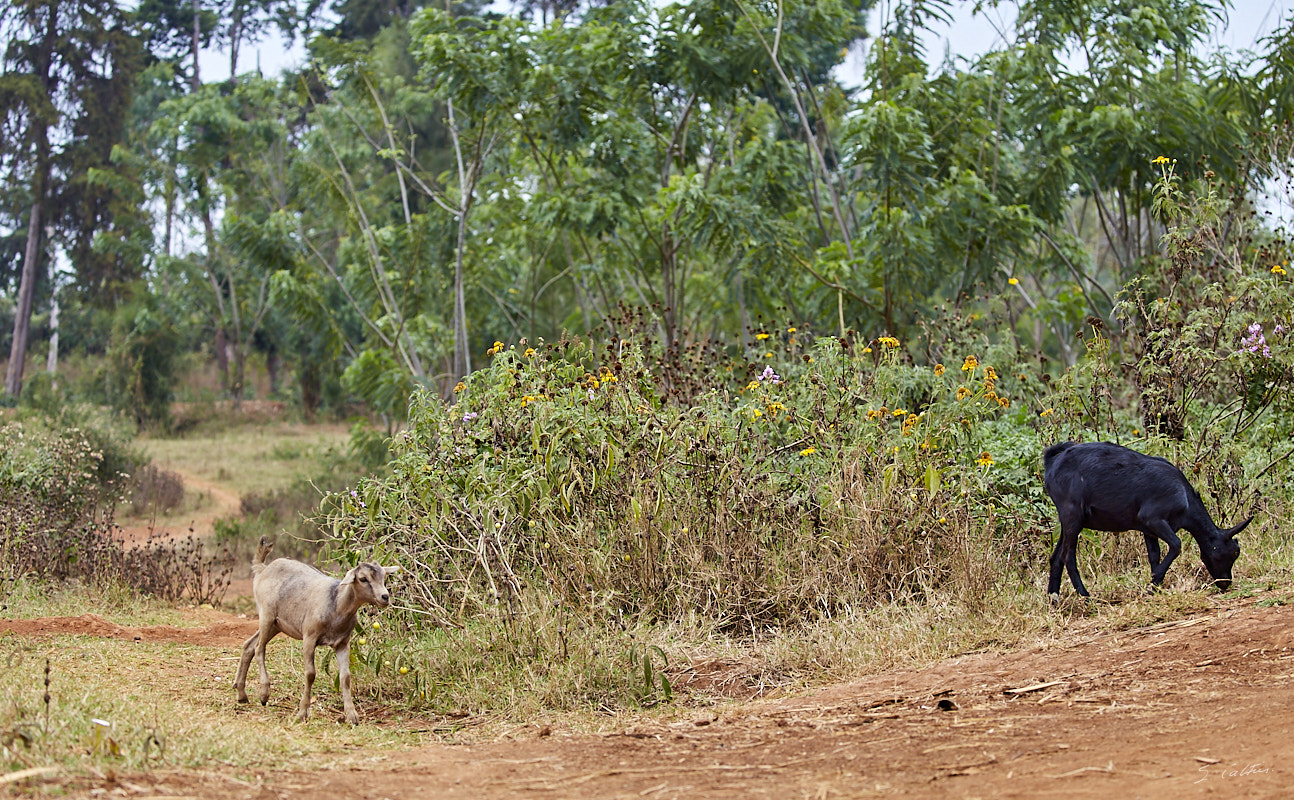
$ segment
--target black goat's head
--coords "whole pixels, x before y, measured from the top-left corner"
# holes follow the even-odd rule
[[[1217,530],[1216,535],[1207,540],[1200,540],[1201,557],[1204,564],[1219,589],[1224,592],[1229,591],[1232,581],[1232,568],[1238,557],[1240,548],[1235,537],[1248,525],[1252,516],[1235,527],[1227,530]]]

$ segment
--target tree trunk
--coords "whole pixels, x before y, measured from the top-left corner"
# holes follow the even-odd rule
[[[216,329],[214,348],[220,375],[222,394],[228,394],[231,388],[229,374],[229,357],[228,338],[223,326]]]
[[[5,394],[17,398],[21,390],[30,333],[30,323],[36,283],[36,267],[39,260],[41,232],[41,203],[39,195],[30,212],[28,235],[25,251],[23,269],[20,281],[18,303],[15,315],[13,338],[5,382]]]
[[[193,26],[191,43],[192,71],[190,82],[191,91],[197,91],[201,84],[199,74],[200,35],[201,31],[200,13],[201,9],[199,0],[192,0]]]
[[[54,298],[52,305],[50,323],[51,331],[46,366],[47,373],[52,377],[56,375],[58,362],[59,332],[59,302]]]
[[[275,351],[272,351],[267,354],[266,361],[266,365],[270,387],[269,392],[271,396],[276,396],[279,390],[281,361],[279,354]]]

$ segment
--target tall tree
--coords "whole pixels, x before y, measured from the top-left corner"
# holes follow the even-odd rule
[[[3,55],[4,74],[0,77],[0,169],[6,190],[26,196],[28,207],[25,216],[26,237],[11,351],[4,386],[5,393],[14,397],[20,393],[30,335],[30,322],[41,268],[48,258],[46,247],[61,221],[55,204],[71,178],[62,159],[76,150],[86,136],[109,132],[108,141],[120,125],[95,116],[105,109],[96,94],[109,88],[126,94],[134,76],[137,51],[131,48],[124,15],[111,0],[13,0],[0,7],[0,37],[7,42]],[[128,103],[106,104],[122,113]],[[89,166],[84,159],[72,159],[83,169]],[[72,219],[86,216],[73,212]]]

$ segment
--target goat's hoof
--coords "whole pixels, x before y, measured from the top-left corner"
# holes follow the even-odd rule
[[[345,714],[345,719],[348,724],[355,725],[359,725],[359,717],[357,713]]]
[[[1050,604],[1054,605],[1058,605],[1060,602],[1060,596],[1058,592],[1053,592],[1048,594],[1048,600]]]
[[[308,719],[308,712],[304,712],[302,713],[298,713],[295,717],[295,721],[298,723],[305,723]]]
[[[241,696],[237,698],[237,703],[241,704],[245,704],[249,703],[249,698],[246,696]]]

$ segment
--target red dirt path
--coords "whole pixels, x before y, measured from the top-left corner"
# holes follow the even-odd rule
[[[1294,777],[1294,743],[1288,713],[1294,705],[1294,609],[1231,600],[1207,615],[1120,633],[1091,635],[1011,653],[966,655],[924,669],[892,672],[798,696],[742,703],[716,714],[698,709],[675,723],[650,722],[610,735],[577,735],[532,724],[498,741],[464,746],[434,745],[403,751],[338,753],[340,766],[318,771],[265,771],[246,781],[217,770],[160,771],[103,781],[51,779],[71,796],[274,798],[341,796],[365,798],[811,798],[866,797],[1104,798],[1289,797]],[[121,628],[91,615],[60,620],[0,621],[0,630],[26,635],[81,633],[102,636],[138,636],[235,647],[253,623],[231,617],[199,629]],[[364,724],[384,724],[373,710]]]

